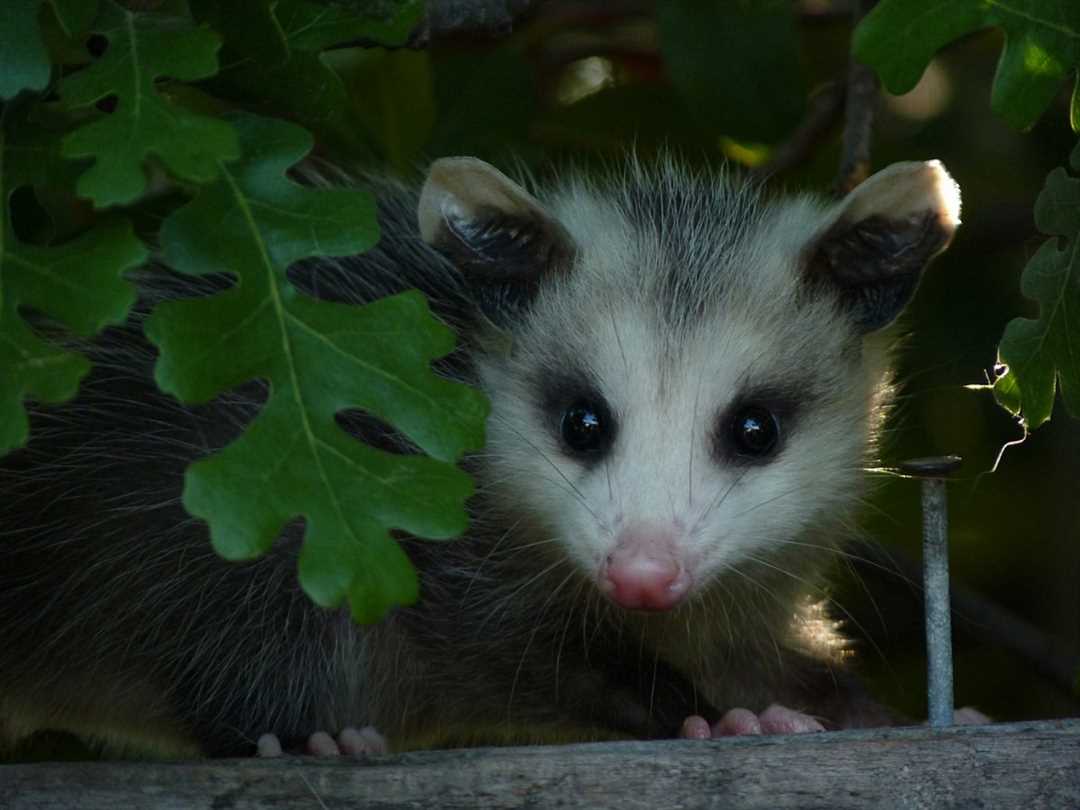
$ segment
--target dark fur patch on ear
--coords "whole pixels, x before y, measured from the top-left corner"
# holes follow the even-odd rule
[[[541,278],[548,273],[563,271],[571,264],[573,256],[568,239],[557,224],[540,217],[508,214],[494,209],[479,211],[476,217],[448,217],[433,245],[454,263],[464,275],[485,311],[509,307],[520,310],[532,299]]]
[[[939,161],[897,163],[882,170],[854,189],[845,199],[836,220],[809,244],[805,255],[804,278],[811,293],[832,295],[848,313],[853,326],[862,334],[881,329],[896,319],[915,293],[923,270],[936,255],[947,247],[960,221],[960,189]]]
[[[495,322],[506,326],[520,310],[528,306],[544,276],[565,271],[572,265],[575,250],[569,233],[527,191],[493,167],[474,157],[441,158],[432,165],[418,201],[418,222],[422,238],[449,259],[461,273],[482,310]]]
[[[811,249],[806,268],[807,280],[815,286],[824,285],[834,291],[851,315],[858,330],[864,334],[883,328],[896,318],[914,295],[924,268],[947,244],[952,234],[952,228],[943,226],[939,212],[928,209],[898,221],[878,214],[851,224],[842,219],[831,227]]]

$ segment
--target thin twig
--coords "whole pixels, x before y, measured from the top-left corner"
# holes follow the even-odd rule
[[[868,67],[852,59],[848,70],[844,129],[842,143],[842,155],[839,169],[833,184],[833,191],[838,196],[844,196],[869,176],[871,164],[870,160],[873,120],[879,90],[876,74]],[[864,0],[855,4],[853,21],[855,26],[875,4],[875,0]]]
[[[510,33],[518,19],[536,4],[531,0],[436,0],[427,4],[427,26],[430,39],[441,39],[451,35],[466,34],[472,36],[503,37]]]
[[[844,82],[835,81],[828,84],[811,98],[806,116],[787,141],[775,149],[769,161],[752,170],[751,175],[762,180],[791,170],[805,163],[837,126],[842,118],[846,89]]]

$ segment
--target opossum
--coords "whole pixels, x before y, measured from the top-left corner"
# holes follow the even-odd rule
[[[838,203],[803,195],[775,198],[726,170],[691,169],[671,156],[650,164],[634,158],[597,176],[571,169],[527,188],[477,158],[436,160],[420,190],[377,180],[382,239],[374,251],[346,260],[305,262],[290,277],[310,295],[357,303],[416,286],[461,344],[438,371],[477,386],[491,399],[486,448],[465,462],[478,481],[467,535],[449,544],[400,538],[419,574],[421,599],[369,627],[355,625],[345,611],[316,608],[300,590],[295,571],[303,526],[290,524],[266,557],[239,565],[214,556],[205,525],[185,514],[179,500],[185,467],[236,437],[266,398],[263,383],[252,383],[205,406],[186,407],[153,387],[153,352],[135,323],[110,331],[90,349],[96,366],[71,405],[33,409],[30,445],[3,460],[0,478],[0,748],[43,728],[71,731],[118,753],[243,755],[265,731],[288,743],[319,731],[373,725],[393,748],[703,735],[728,727],[756,730],[781,710],[794,730],[883,723],[889,714],[861,692],[825,642],[810,640],[801,615],[853,520],[890,383],[890,326],[911,299],[928,262],[947,246],[959,222],[959,190],[939,162],[897,164],[873,176]],[[355,413],[341,420],[360,437],[394,452],[407,452],[391,429]],[[201,281],[150,280],[148,298],[210,292]]]

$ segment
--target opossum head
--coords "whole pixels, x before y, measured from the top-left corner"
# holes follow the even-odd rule
[[[948,245],[959,219],[959,189],[938,162],[897,164],[872,177],[837,205],[801,197],[773,202],[722,175],[689,172],[669,161],[649,170],[636,163],[602,182],[571,176],[533,195],[490,166],[469,157],[436,161],[420,197],[420,233],[463,272],[494,329],[509,335],[509,349],[476,349],[481,382],[493,401],[482,486],[496,493],[522,525],[533,526],[615,603],[629,609],[670,610],[750,561],[760,561],[841,526],[856,501],[887,363],[879,331],[893,322],[913,295],[926,264]]]

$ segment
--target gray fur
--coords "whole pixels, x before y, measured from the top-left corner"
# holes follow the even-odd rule
[[[775,202],[721,174],[694,174],[670,160],[653,169],[636,162],[600,181],[572,174],[534,193],[564,244],[558,269],[544,273],[508,318],[491,317],[497,278],[470,279],[415,233],[416,192],[380,182],[382,240],[377,250],[348,261],[307,263],[290,271],[299,286],[322,297],[359,303],[415,285],[462,338],[462,348],[441,365],[443,372],[482,386],[494,400],[487,448],[467,463],[479,480],[469,535],[454,544],[404,541],[421,577],[422,601],[370,629],[352,626],[344,612],[319,610],[301,594],[294,578],[300,527],[290,526],[267,556],[249,564],[226,563],[213,555],[204,526],[184,513],[178,499],[188,463],[226,444],[256,412],[264,393],[256,382],[202,407],[187,408],[152,388],[152,353],[133,324],[110,332],[93,350],[96,367],[73,404],[34,412],[31,445],[3,460],[0,478],[0,748],[42,727],[73,730],[121,751],[244,753],[267,730],[287,740],[318,730],[373,723],[397,747],[435,744],[672,735],[685,715],[785,702],[838,725],[883,717],[835,674],[821,644],[811,651],[792,631],[792,619],[850,523],[887,377],[885,341],[867,338],[838,295],[822,294],[805,281],[805,251],[841,214],[807,197]],[[655,615],[624,612],[600,595],[591,574],[620,523],[646,514],[685,523],[697,584],[689,601],[673,611]],[[588,469],[560,451],[553,403],[577,379],[597,387],[611,403],[622,425],[612,458]],[[782,450],[768,465],[741,466],[708,449],[733,402],[766,391],[791,403]],[[146,284],[147,301],[188,291],[195,282],[154,274]],[[394,445],[394,436],[354,415],[346,424],[375,444]],[[511,332],[510,351],[494,324]]]

